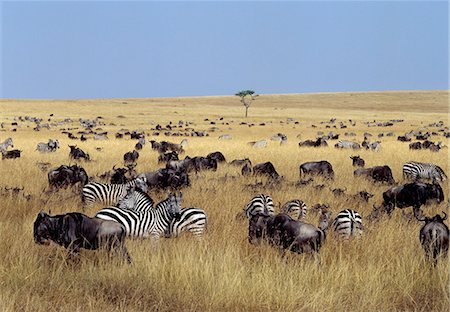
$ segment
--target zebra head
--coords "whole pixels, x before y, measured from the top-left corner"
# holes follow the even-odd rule
[[[147,178],[144,176],[142,176],[135,179],[135,184],[134,189],[140,190],[141,191],[145,193],[149,192],[148,191]]]
[[[156,210],[160,209],[164,209],[172,218],[176,216],[180,213],[182,200],[182,194],[180,191],[178,194],[172,193],[170,193],[167,199],[161,202],[156,206]]]

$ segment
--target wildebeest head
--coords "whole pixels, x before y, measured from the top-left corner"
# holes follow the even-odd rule
[[[249,221],[248,238],[250,243],[253,244],[259,244],[264,239],[267,234],[268,223],[273,220],[273,216],[266,215],[262,214],[255,214],[257,215],[252,215]]]
[[[436,214],[433,218],[426,217],[420,218],[416,217],[417,220],[420,221],[424,221],[428,223],[429,222],[438,222],[443,223],[447,218],[447,214],[443,211],[442,210],[443,216],[442,218],[439,214]]]
[[[427,184],[427,190],[429,193],[429,198],[433,198],[436,199],[436,202],[439,203],[443,201],[444,201],[444,195],[443,190],[439,183],[435,180],[434,179],[432,184]]]
[[[34,223],[34,237],[35,243],[40,244],[47,245],[50,243],[49,240],[51,238],[54,225],[52,220],[47,213],[46,213],[41,209]]]

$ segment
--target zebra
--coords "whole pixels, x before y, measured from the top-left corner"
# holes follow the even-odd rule
[[[410,161],[403,165],[403,174],[404,178],[413,180],[426,179],[442,181],[446,181],[447,177],[442,168],[436,165],[429,163],[425,163]]]
[[[201,238],[207,227],[208,220],[207,215],[203,209],[194,207],[196,208],[185,208],[181,209],[179,214],[171,221],[167,229],[166,233],[166,237],[178,237],[182,232],[188,231],[192,233],[196,238]]]
[[[301,200],[296,199],[286,202],[282,207],[281,205],[280,211],[290,215],[293,216],[294,219],[301,220],[306,218],[307,210],[307,205]]]
[[[4,141],[5,142],[0,143],[0,151],[3,155],[4,154],[9,146],[14,147],[12,138],[9,138]]]
[[[332,227],[335,233],[336,234],[346,239],[347,239],[351,236],[358,236],[362,234],[363,228],[362,220],[361,215],[357,212],[351,209],[346,209],[338,213],[336,217],[332,223]]]
[[[154,206],[154,201],[149,195],[138,188],[129,188],[125,197],[120,200],[115,206],[117,208],[133,210],[137,212],[145,212],[150,209],[154,209],[153,204]]]
[[[274,206],[272,198],[270,196],[262,194],[259,194],[252,198],[249,203],[248,203],[244,209],[244,212],[247,218],[252,218],[250,217],[259,214],[265,214],[274,215]]]
[[[110,206],[102,209],[96,213],[95,217],[106,220],[111,220],[122,224],[125,228],[127,236],[145,238],[151,237],[152,241],[158,241],[159,237],[166,232],[169,224],[174,217],[180,213],[182,194],[176,195],[172,193],[168,197],[168,198],[158,203],[154,209],[151,208],[153,201],[146,193],[142,192],[140,193],[147,199],[142,202],[143,207],[143,211],[137,211]]]
[[[350,141],[342,140],[338,141],[334,146],[337,148],[349,149],[351,148],[355,150],[357,150],[361,149],[361,145],[359,143]]]
[[[83,187],[82,194],[82,199],[85,208],[92,207],[95,201],[99,201],[106,205],[116,205],[120,200],[126,196],[129,189],[132,188],[138,188],[145,192],[148,190],[146,177],[139,177],[123,184],[108,184],[93,182],[88,183]]]

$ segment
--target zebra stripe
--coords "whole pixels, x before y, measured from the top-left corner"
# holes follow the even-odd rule
[[[409,161],[403,165],[403,174],[406,179],[416,180],[421,179],[428,179],[432,180],[445,181],[447,177],[442,168],[436,165],[429,163],[423,163],[419,162]]]
[[[95,201],[99,201],[105,205],[115,205],[122,199],[126,196],[130,188],[138,188],[145,192],[147,191],[146,177],[140,177],[123,184],[108,184],[93,182],[88,183],[83,187],[82,194],[82,200],[86,208],[87,207],[92,207]]]
[[[259,194],[251,199],[244,209],[245,214],[249,219],[250,217],[259,214],[265,214],[274,215],[274,207],[272,198],[270,196],[262,194]]]
[[[127,195],[123,198],[117,203],[116,207],[123,209],[128,209],[133,210],[139,212],[144,212],[149,209],[153,209],[154,202],[152,198],[147,194],[140,190],[139,189],[129,188]]]
[[[206,214],[204,210],[200,208],[183,208],[180,212],[171,222],[168,228],[166,233],[166,237],[178,237],[182,233],[188,231],[192,233],[196,237],[200,238],[205,231],[207,227],[208,219]]]
[[[347,209],[342,211],[337,215],[332,224],[332,227],[335,233],[340,236],[347,239],[351,236],[360,235],[362,234],[363,228],[361,215],[356,211],[349,209]]]
[[[12,138],[7,138],[4,142],[0,143],[0,152],[2,153],[6,152],[6,151],[9,146],[13,147],[13,142]]]
[[[149,196],[144,193],[141,193],[148,197],[146,203],[145,211],[136,211],[115,207],[108,207],[99,211],[95,216],[101,219],[114,221],[123,225],[128,236],[148,238],[149,236],[156,240],[166,231],[171,220],[180,212],[181,200],[181,193],[178,197],[171,193],[167,199],[158,203],[154,210],[151,208],[153,202]]]
[[[301,200],[295,199],[287,202],[282,206],[280,210],[285,213],[289,215],[294,219],[300,220],[306,218],[307,210],[307,205]]]

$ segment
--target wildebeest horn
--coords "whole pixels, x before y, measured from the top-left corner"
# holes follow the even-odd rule
[[[442,217],[442,221],[446,220],[448,216],[447,215],[443,210],[442,212],[444,215],[444,217]]]
[[[417,220],[420,221],[427,221],[430,219],[426,217],[420,218],[415,215],[417,214],[414,214]]]

